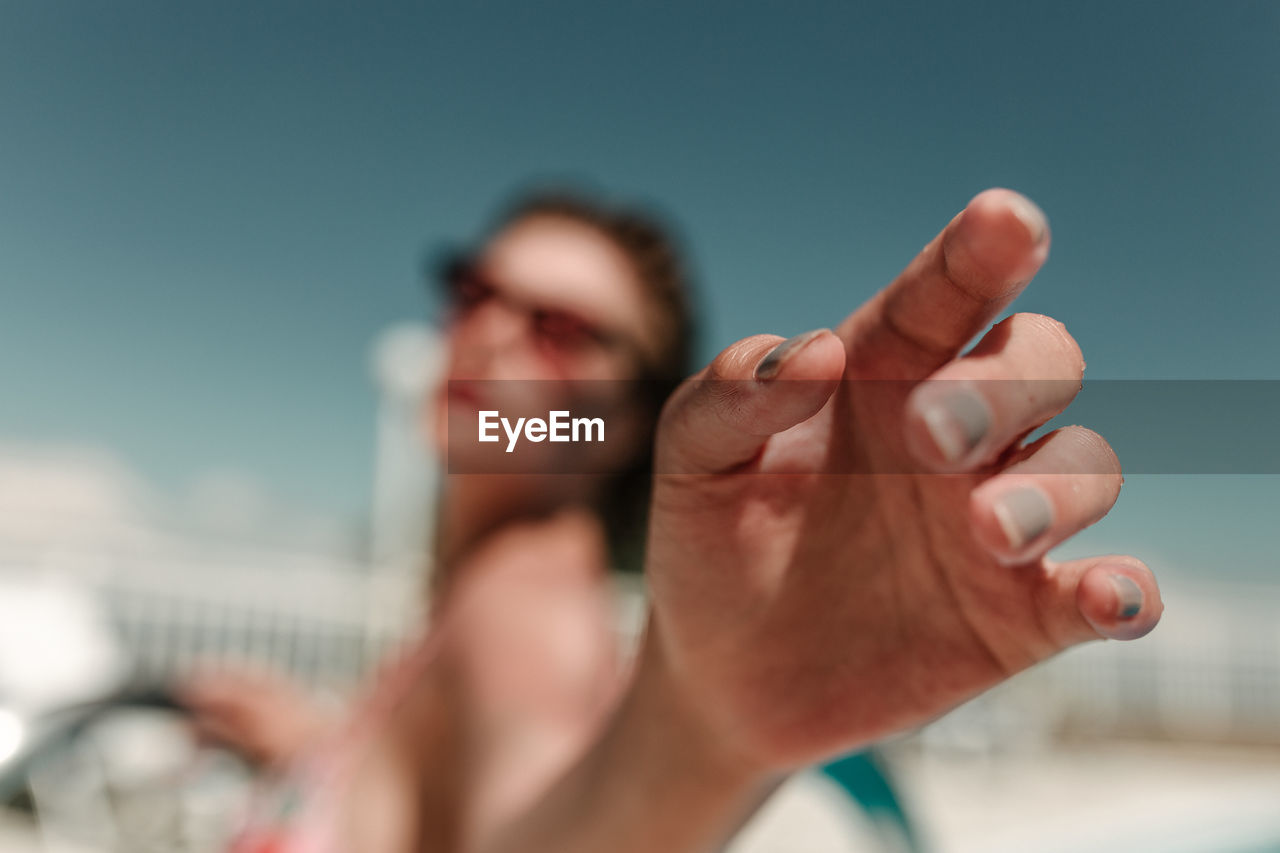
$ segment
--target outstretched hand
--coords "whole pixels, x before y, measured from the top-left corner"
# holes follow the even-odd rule
[[[246,666],[208,666],[190,677],[178,687],[179,698],[189,711],[198,734],[215,743],[233,750],[251,762],[279,769],[287,766],[321,743],[337,729],[337,716],[297,685],[272,671]]]
[[[647,569],[654,603],[646,650],[713,737],[742,759],[761,768],[784,769],[821,759],[928,720],[1001,680],[1072,645],[1101,638],[1133,639],[1152,629],[1163,609],[1152,573],[1132,556],[1108,556],[1058,563],[1044,557],[1049,549],[1102,518],[1119,495],[1121,466],[1104,438],[1083,427],[1065,427],[1025,446],[1027,434],[1063,410],[1079,389],[1084,363],[1078,346],[1060,323],[1038,314],[1014,314],[989,331],[971,352],[960,353],[1024,288],[1048,255],[1046,219],[1031,202],[1009,190],[990,190],[975,197],[891,284],[837,326],[785,340],[765,335],[739,340],[679,389],[668,403],[660,423]]]

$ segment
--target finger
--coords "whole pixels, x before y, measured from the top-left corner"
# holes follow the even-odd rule
[[[1111,509],[1118,497],[1123,479],[1119,462],[1109,444],[1095,432],[1079,426],[1058,429],[1028,448],[1029,456],[979,485],[970,495],[970,516],[976,538],[994,556],[1006,563],[1030,562],[1076,533],[1097,522]]]
[[[1134,557],[1110,555],[1083,559],[1051,565],[1036,593],[1035,604],[1046,630],[1062,649],[1098,638],[1130,640],[1144,636],[1156,626],[1163,612],[1163,605],[1155,577],[1148,567]]]
[[[663,409],[656,449],[658,472],[713,473],[728,470],[754,459],[770,436],[804,421],[819,411],[837,387],[844,368],[844,349],[836,335],[825,328],[784,340],[776,336],[759,335],[739,341],[721,352],[709,366],[679,387]]]
[[[203,716],[197,716],[190,719],[196,735],[202,742],[215,744],[223,746],[233,746],[239,749],[246,749],[245,731],[243,726],[215,718]]]
[[[847,319],[836,331],[845,341],[854,364],[869,375],[902,379],[923,378],[950,360],[1017,296],[1042,265],[1049,251],[1049,229],[1043,213],[1029,199],[1008,189],[991,189],[977,195],[889,286]]]
[[[205,665],[177,682],[174,686],[174,692],[178,700],[191,707],[214,708],[229,706],[238,707],[244,703],[244,697],[256,695],[265,686],[262,677],[248,669],[242,670],[210,665]]]
[[[968,470],[991,461],[1022,436],[1063,411],[1080,390],[1084,364],[1080,348],[1061,323],[1039,314],[1015,314],[995,326],[966,357],[950,362],[913,390],[907,403],[904,427],[907,444],[915,457],[933,470],[954,472]]]

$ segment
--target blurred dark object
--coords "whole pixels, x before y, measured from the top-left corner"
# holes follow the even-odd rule
[[[118,690],[95,700],[65,705],[26,719],[15,719],[16,740],[8,758],[0,763],[0,806],[13,818],[26,818],[44,840],[57,839],[103,851],[198,853],[225,849],[226,834],[249,797],[251,772],[237,756],[196,739],[182,703],[171,690],[159,684]]]

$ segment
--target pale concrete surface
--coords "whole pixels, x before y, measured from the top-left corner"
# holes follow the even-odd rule
[[[1280,749],[1274,747],[1206,746],[1116,741],[1104,741],[989,758],[962,758],[905,752],[897,757],[896,770],[905,797],[919,818],[935,853],[1056,853],[1060,851],[1140,851],[1144,853],[1224,853],[1280,850]]]

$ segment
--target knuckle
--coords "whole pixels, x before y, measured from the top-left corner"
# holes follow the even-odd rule
[[[751,375],[761,350],[769,350],[764,344],[775,340],[777,336],[759,335],[738,342],[723,350],[702,370],[682,382],[663,404],[658,419],[658,430],[664,434],[679,433],[683,435],[696,424],[704,423],[709,413],[716,422],[732,424],[740,418],[748,396],[744,378]]]
[[[722,381],[739,380],[750,377],[758,360],[771,349],[785,339],[777,335],[759,334],[742,339],[720,351],[706,368],[704,378],[713,382]]]
[[[718,415],[721,421],[731,425],[740,418],[744,403],[743,387],[741,381],[722,381],[711,383],[706,390],[707,396],[711,411]]]

